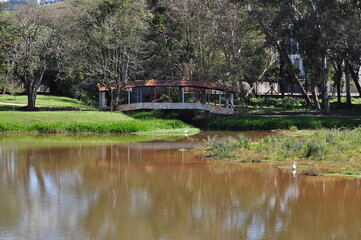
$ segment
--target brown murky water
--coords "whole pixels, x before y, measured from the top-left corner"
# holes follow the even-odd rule
[[[194,153],[186,149],[201,143],[202,136],[178,141],[156,141],[143,143],[82,145],[79,143],[68,146],[48,146],[3,139],[0,146],[0,239],[256,239],[361,239],[361,179],[348,180],[337,178],[325,178],[300,176],[264,165],[232,164],[216,161],[210,162],[198,159]]]

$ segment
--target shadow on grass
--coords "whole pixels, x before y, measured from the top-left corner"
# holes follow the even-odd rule
[[[0,105],[0,111],[19,111],[22,107],[22,106],[6,105]]]

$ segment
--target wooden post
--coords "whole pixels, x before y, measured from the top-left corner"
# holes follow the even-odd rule
[[[155,86],[153,90],[154,92],[154,103],[156,103],[157,99],[157,91]]]
[[[217,92],[215,90],[213,96],[214,106],[218,105],[217,104],[217,99],[216,101],[217,96]]]
[[[171,102],[171,88],[168,88],[167,95],[168,93],[168,101]]]
[[[142,100],[143,92],[141,87],[140,89],[140,103],[142,103],[142,102],[143,98]]]
[[[200,89],[196,88],[196,103],[200,102],[199,101],[199,90]]]
[[[230,107],[229,106],[229,100],[227,95],[229,94],[224,95],[226,96],[226,108]]]
[[[164,90],[164,101],[166,104],[167,100],[167,87],[165,87]]]
[[[205,104],[207,100],[206,95],[206,89],[203,88],[202,91],[202,98],[201,103],[204,103]]]

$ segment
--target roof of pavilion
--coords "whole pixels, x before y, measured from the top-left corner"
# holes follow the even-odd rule
[[[193,87],[211,89],[229,92],[237,92],[231,87],[225,86],[213,83],[206,82],[192,81],[173,81],[153,80],[138,80],[130,82],[126,83],[124,88],[148,87]],[[102,85],[98,85],[99,92],[100,91],[107,91],[107,87]],[[111,88],[115,88],[115,84],[111,86]]]

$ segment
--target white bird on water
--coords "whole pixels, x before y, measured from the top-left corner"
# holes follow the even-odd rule
[[[294,170],[297,168],[296,163],[294,160],[292,167],[293,171]]]

